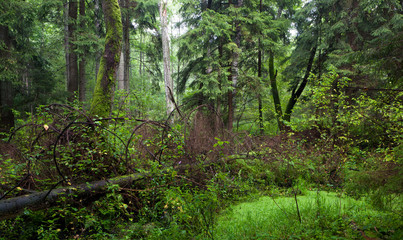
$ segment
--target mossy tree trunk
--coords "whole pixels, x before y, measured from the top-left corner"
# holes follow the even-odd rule
[[[91,108],[91,112],[93,115],[97,115],[101,117],[109,117],[112,109],[113,97],[116,81],[116,73],[119,65],[122,43],[122,28],[121,13],[118,0],[103,0],[102,5],[105,19],[106,29],[105,49],[101,59],[95,88]]]

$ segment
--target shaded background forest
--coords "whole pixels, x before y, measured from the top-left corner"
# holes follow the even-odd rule
[[[213,240],[214,214],[238,198],[258,192],[298,196],[301,192],[294,190],[316,188],[345,193],[358,199],[365,196],[379,209],[402,213],[395,201],[401,201],[402,184],[403,72],[403,2],[398,0],[230,0],[226,1],[200,0],[165,1],[149,0],[119,0],[122,27],[121,52],[114,80],[113,95],[107,98],[111,103],[111,112],[105,115],[92,113],[94,90],[107,35],[103,5],[111,0],[3,0],[0,4],[0,134],[0,201],[25,194],[137,173],[149,176],[127,186],[109,187],[107,193],[86,196],[84,202],[76,200],[67,207],[57,207],[50,211],[64,211],[71,221],[44,214],[25,216],[0,223],[0,228],[14,234],[19,232],[18,221],[28,222],[33,226],[41,226],[46,230],[34,234],[54,233],[60,238],[96,234],[114,234],[123,228],[120,221],[138,222],[146,226],[150,223],[173,232],[172,223],[177,223],[178,236],[189,238],[201,233]],[[164,38],[161,5],[168,9],[168,31],[170,39]],[[167,87],[165,66],[168,61],[174,88]],[[167,213],[164,207],[181,203],[186,208]],[[79,215],[88,216],[95,214],[99,225],[82,220]],[[348,238],[365,237],[359,230],[343,235]],[[163,45],[169,43],[170,58],[164,58]],[[139,238],[147,236],[146,227],[136,230]],[[376,232],[378,237],[393,236],[392,231]],[[54,230],[82,226],[83,231]],[[114,210],[108,210],[108,204],[115,206]],[[194,204],[188,199],[198,199]],[[118,222],[114,215],[122,217]]]
[[[221,118],[228,130],[247,130],[253,133],[274,134],[290,123],[308,122],[315,110],[312,103],[312,92],[328,90],[328,97],[342,93],[351,101],[363,95],[379,100],[381,95],[399,95],[401,91],[402,69],[401,63],[402,35],[401,3],[397,1],[309,1],[304,3],[296,1],[238,1],[233,2],[207,1],[179,1],[172,6],[171,27],[171,67],[175,86],[172,90],[179,106],[189,109],[205,104]],[[56,102],[75,101],[88,102],[92,97],[105,35],[102,7],[100,1],[3,1],[1,8],[2,61],[1,66],[1,119],[3,131],[7,131],[15,124],[15,120],[35,111],[37,106]],[[162,119],[163,96],[161,89],[163,76],[162,53],[158,6],[158,1],[121,1],[123,29],[123,45],[116,89],[123,90],[121,98],[130,101],[128,112],[131,116],[154,119]],[[341,87],[336,87],[341,78],[349,78],[349,83]],[[324,81],[329,71],[337,75],[333,81]]]

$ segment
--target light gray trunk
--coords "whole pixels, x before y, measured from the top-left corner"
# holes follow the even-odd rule
[[[167,22],[168,22],[167,17],[167,0],[161,0],[160,5],[160,9],[161,31],[162,42],[163,54],[164,76],[165,89],[165,93],[167,109],[167,116],[170,116],[174,109],[173,96],[173,83],[171,75],[171,69],[170,64],[171,64],[170,60],[169,43],[168,29]]]
[[[118,90],[125,90],[125,86],[124,71],[124,56],[123,50],[120,56],[120,60],[118,69],[117,74]]]
[[[139,75],[141,76],[143,72],[142,69],[143,65],[142,67],[143,57],[143,53],[141,49],[141,47],[139,51],[140,56],[139,67]],[[140,45],[144,44],[143,43],[143,39],[142,35],[143,36],[141,32],[140,37]]]

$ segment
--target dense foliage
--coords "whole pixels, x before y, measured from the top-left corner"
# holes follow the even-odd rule
[[[129,0],[113,1],[2,0],[0,7],[0,239],[290,239],[402,239],[403,131],[402,47],[403,27],[402,2],[393,0],[227,0],[181,0],[167,3],[171,40],[170,44],[171,58],[163,61],[161,25],[158,10],[165,1]],[[171,93],[175,111],[166,116],[163,69],[169,63],[175,83]],[[29,205],[29,199],[39,193],[45,193],[44,202]],[[95,189],[100,179],[115,182]],[[47,198],[51,191],[62,191],[55,200]],[[130,182],[114,181],[132,175],[138,176]],[[113,13],[107,13],[107,3],[115,3]],[[101,104],[107,111],[94,113],[94,108]],[[18,207],[10,212],[9,201]],[[94,97],[103,97],[101,102],[94,101]],[[108,63],[108,72],[102,70]],[[96,82],[96,78],[109,80]]]

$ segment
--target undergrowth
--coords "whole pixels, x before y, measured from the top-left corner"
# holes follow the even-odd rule
[[[291,197],[284,197],[276,198],[268,197],[263,197],[258,200],[237,205],[226,210],[219,218],[216,229],[215,235],[215,239],[364,239],[368,239],[376,237],[382,239],[401,239],[403,233],[402,224],[402,216],[392,212],[382,212],[375,209],[368,203],[364,201],[358,201],[340,194],[314,191],[309,191],[306,195],[297,197],[298,205],[301,217],[301,221],[299,223],[295,199]],[[402,204],[402,200],[400,197],[400,200],[396,205]]]
[[[402,226],[402,193],[401,146],[397,144],[371,149],[365,149],[325,129],[314,128],[298,132],[289,132],[273,137],[251,135],[245,132],[233,133],[218,133],[203,110],[188,115],[188,119],[174,126],[161,122],[123,117],[95,119],[87,115],[82,108],[62,105],[51,105],[44,107],[27,121],[21,121],[17,127],[0,145],[0,201],[28,194],[102,180],[135,173],[143,174],[142,178],[125,185],[109,185],[101,190],[83,195],[75,194],[62,196],[54,203],[41,210],[29,208],[14,216],[0,216],[0,239],[252,239],[328,239],[359,239],[365,236],[380,238],[398,239]],[[313,189],[337,192],[317,194]]]

